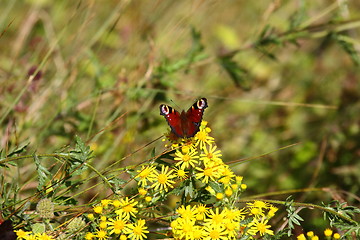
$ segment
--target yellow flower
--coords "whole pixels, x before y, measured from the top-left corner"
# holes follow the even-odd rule
[[[195,167],[195,163],[196,165],[198,163],[197,159],[200,157],[196,155],[199,153],[195,150],[189,151],[188,152],[184,154],[180,151],[178,149],[175,153],[176,158],[175,156],[174,160],[179,161],[174,165],[179,166],[180,166],[181,169],[186,169],[190,167]]]
[[[183,179],[187,179],[188,177],[188,172],[183,169],[179,168],[181,169],[177,169],[175,170],[178,178]]]
[[[92,240],[95,236],[93,233],[89,232],[87,234],[86,232],[85,239],[88,240]]]
[[[99,227],[102,229],[106,229],[107,225],[107,222],[106,221],[102,221],[99,223]]]
[[[28,235],[25,239],[26,240],[38,240],[37,235],[38,234],[32,234]]]
[[[254,218],[252,222],[248,225],[250,227],[248,231],[249,234],[254,236],[255,235],[258,233],[262,236],[265,234],[274,235],[273,231],[270,229],[271,225],[267,225],[268,220],[267,220],[264,218],[263,217],[260,221],[256,218]]]
[[[342,236],[338,233],[334,233],[333,238],[336,239],[340,239],[341,237]]]
[[[225,240],[229,239],[227,235],[228,233],[227,229],[222,225],[206,225],[204,228],[205,238],[203,239],[208,240]]]
[[[198,212],[197,208],[196,206],[190,207],[192,206],[188,205],[186,207],[182,205],[175,211],[180,214],[181,218],[185,219],[186,220],[195,220],[195,217]]]
[[[196,216],[197,220],[201,220],[204,219],[204,218],[207,213],[209,208],[205,206],[207,205],[204,204],[199,204],[196,206],[197,212]],[[201,219],[197,219],[200,218],[199,215],[200,217],[201,215]]]
[[[126,235],[120,235],[119,240],[127,240],[128,239]]]
[[[185,145],[181,146],[181,149],[182,153],[186,154],[187,153],[191,150],[192,150],[192,146],[190,145]]]
[[[141,196],[145,196],[147,194],[147,190],[143,188],[139,188],[138,191]]]
[[[238,222],[234,222],[230,221],[225,224],[226,229],[228,232],[228,237],[232,239],[236,238],[238,230],[240,229],[240,226]]]
[[[257,200],[256,200],[252,203],[253,202],[249,202],[247,203],[248,207],[253,207],[262,209],[264,208],[268,208],[270,205],[267,203],[263,201]]]
[[[236,179],[236,183],[239,185],[241,185],[243,178],[243,176],[236,176],[235,179]]]
[[[308,233],[307,231],[307,236],[309,237],[313,237],[314,236],[314,232],[313,231],[309,231]]]
[[[278,210],[278,208],[273,206],[270,206],[270,209],[267,215],[270,219],[271,217],[275,216],[275,214]]]
[[[102,240],[104,240],[108,238],[107,233],[107,232],[103,230],[99,230],[97,231],[95,237],[96,235],[97,239]]]
[[[16,230],[14,231],[16,234],[18,238],[19,239],[23,239],[25,238],[30,234],[32,233],[28,231],[23,231],[21,228],[20,230]]]
[[[224,224],[224,220],[226,217],[226,215],[224,211],[223,210],[220,214],[219,209],[220,208],[215,208],[215,212],[213,211],[214,209],[210,209],[207,215],[207,218],[205,219],[206,225],[215,226],[219,225],[223,225]]]
[[[304,234],[301,234],[297,236],[297,240],[306,240],[306,238]]]
[[[226,187],[225,194],[228,198],[229,197],[233,194],[233,193],[232,189],[228,187],[227,189]]]
[[[213,143],[214,142],[214,138],[209,136],[207,131],[204,128],[202,131],[200,127],[200,131],[196,133],[195,137],[196,141],[196,144],[194,145],[198,146],[199,144],[200,148],[200,149],[204,149],[207,143],[209,145]]]
[[[94,212],[99,214],[102,213],[103,209],[104,208],[100,205],[95,205],[97,206],[93,207],[93,210]]]
[[[241,209],[234,208],[232,209],[225,208],[224,211],[225,216],[227,220],[233,221],[237,221],[244,220],[245,218],[246,211],[245,208]]]
[[[203,230],[201,226],[194,226],[193,230],[192,239],[193,240],[199,240],[203,239],[204,235],[204,234]]]
[[[324,232],[324,234],[326,237],[330,237],[332,235],[333,231],[331,229],[327,228]]]
[[[218,167],[205,167],[204,169],[197,167],[196,166],[196,171],[197,169],[198,173],[196,173],[195,177],[200,180],[204,183],[208,183],[210,181],[208,180],[214,181],[219,178],[219,176]]]
[[[177,239],[193,239],[194,231],[196,230],[195,227],[195,220],[186,219],[179,217],[181,218],[177,218],[172,225],[172,226],[176,226],[171,230],[173,230],[174,236]]]
[[[209,148],[206,148],[206,147],[203,149],[204,153],[200,154],[200,160],[204,161],[204,163],[211,161],[218,162],[222,162],[222,159],[220,158],[222,155],[220,150],[216,150],[217,146],[215,145],[209,145]]]
[[[260,217],[264,216],[263,210],[260,208],[252,207],[254,208],[250,208],[250,215],[252,215],[256,218],[260,218]]]
[[[101,201],[101,205],[105,208],[109,207],[108,206],[111,202],[112,201],[108,199],[104,199],[102,200]]]
[[[114,211],[118,216],[122,216],[125,219],[129,219],[130,217],[131,216],[136,217],[136,215],[135,215],[138,211],[136,207],[134,206],[136,206],[138,202],[133,199],[131,199],[129,200],[127,196],[125,199],[121,199],[120,202],[120,209]]]
[[[94,220],[95,219],[94,214],[91,213],[87,215],[87,218],[90,220]]]
[[[145,225],[145,220],[141,219],[140,219],[134,224],[130,224],[129,223],[128,228],[126,231],[127,235],[128,234],[130,235],[128,237],[135,240],[142,240],[146,238],[147,238],[145,234],[150,232],[147,229],[146,231],[147,227]]]
[[[152,182],[155,180],[156,176],[153,174],[156,172],[155,168],[157,167],[153,165],[149,165],[147,166],[142,166],[142,169],[137,171],[139,173],[137,177],[141,178],[140,179],[138,183],[139,185],[144,187],[145,186],[147,185],[147,181]]]
[[[108,226],[109,224],[108,230],[110,230],[109,234],[112,235],[110,234],[116,233],[114,234],[119,234],[124,231],[124,230],[126,226],[126,220],[123,219],[119,216],[118,216],[114,219],[109,219]]]
[[[215,197],[220,200],[222,200],[224,198],[224,194],[222,193],[216,193],[216,196]]]
[[[155,172],[156,180],[152,186],[150,187],[153,187],[155,191],[159,190],[161,192],[165,191],[166,192],[167,192],[169,187],[172,188],[175,181],[171,180],[172,179],[176,177],[175,173],[174,175],[173,172],[175,170],[171,169],[170,171],[168,166],[166,166],[162,165],[161,173]]]
[[[113,200],[112,203],[113,206],[117,208],[121,205],[121,202],[118,200]]]
[[[40,240],[55,240],[54,238],[50,236],[45,233],[40,233],[42,234],[38,233],[36,234],[35,234],[37,239]]]

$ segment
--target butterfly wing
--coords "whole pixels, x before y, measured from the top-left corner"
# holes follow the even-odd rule
[[[185,118],[182,118],[182,127],[184,131],[186,137],[193,137],[199,130],[200,126],[203,116],[204,110],[208,107],[206,98],[201,98],[195,102],[188,110],[186,113]]]
[[[181,118],[180,115],[180,113],[171,107],[167,105],[161,104],[160,107],[160,115],[163,115],[167,121],[168,124],[171,128],[171,130],[176,136],[180,137],[184,137]]]

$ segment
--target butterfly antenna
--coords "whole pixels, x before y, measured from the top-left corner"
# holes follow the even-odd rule
[[[181,108],[171,99],[169,100],[175,105],[177,109],[181,110]]]

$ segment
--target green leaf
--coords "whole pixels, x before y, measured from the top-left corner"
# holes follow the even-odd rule
[[[77,136],[75,137],[76,141],[75,149],[72,151],[70,151],[70,159],[68,159],[68,163],[70,164],[69,169],[71,173],[71,175],[80,175],[83,171],[87,169],[87,167],[85,163],[92,158],[92,151],[91,151],[89,146],[85,145],[85,144],[80,137]]]
[[[219,60],[220,64],[223,68],[229,75],[233,81],[236,86],[241,88],[244,90],[250,90],[250,84],[248,76],[248,71],[244,68],[240,66],[237,62],[232,59],[233,56],[222,56],[224,57],[219,57]]]
[[[39,184],[38,182],[38,187],[37,187],[39,191],[43,189],[43,188],[51,178],[51,174],[47,169],[47,168],[42,165],[40,159],[36,156],[38,155],[34,154],[33,157],[35,163],[38,176]]]
[[[27,147],[30,143],[28,142],[26,143],[25,143],[21,145],[15,149],[11,151],[10,152],[7,156],[8,157],[15,156],[13,155],[19,154],[23,152],[25,152],[25,151]]]
[[[354,65],[359,66],[360,64],[360,57],[358,52],[355,48],[352,42],[352,39],[344,34],[339,34],[335,33],[332,35],[333,37],[346,53],[348,53],[352,60],[354,64]]]
[[[36,223],[31,225],[32,231],[35,234],[40,233],[38,234],[44,233],[46,228],[45,229],[45,224],[43,223]]]

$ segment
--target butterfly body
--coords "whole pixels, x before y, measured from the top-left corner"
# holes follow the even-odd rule
[[[185,113],[185,111],[179,112],[173,108],[169,106],[164,104],[160,105],[160,115],[163,115],[171,128],[171,132],[180,138],[189,138],[194,136],[199,130],[205,108],[208,107],[206,98],[201,98],[195,102]]]

